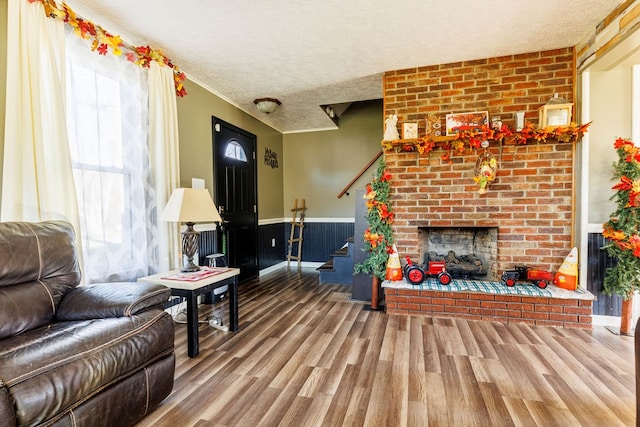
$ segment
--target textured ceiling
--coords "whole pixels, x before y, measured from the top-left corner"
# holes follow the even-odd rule
[[[581,41],[619,4],[620,0],[398,0],[327,0],[323,1],[261,0],[67,0],[67,4],[80,14],[134,45],[147,44],[162,51],[192,79],[226,100],[282,132],[290,132],[336,128],[333,123],[318,105],[382,98],[382,73],[391,70],[574,46]],[[274,97],[282,101],[282,106],[269,116],[257,111],[252,101],[260,97]]]

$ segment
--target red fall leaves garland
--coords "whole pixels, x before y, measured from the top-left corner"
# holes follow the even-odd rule
[[[445,152],[441,155],[442,160],[448,161],[453,153],[461,154],[470,149],[480,149],[482,141],[493,141],[507,144],[524,145],[531,141],[543,143],[552,140],[559,142],[570,142],[581,138],[583,134],[587,132],[590,123],[579,125],[562,126],[549,129],[537,129],[535,125],[527,122],[523,129],[517,132],[505,125],[498,129],[494,129],[488,126],[482,126],[478,131],[464,131],[448,137],[436,137],[428,135],[410,142],[401,142],[400,151],[416,151],[421,154],[428,154],[436,148],[441,148]],[[383,150],[391,149],[396,144],[392,141],[382,141]]]
[[[368,227],[365,231],[363,237],[365,244],[364,250],[368,252],[367,260],[355,265],[354,269],[356,273],[365,272],[384,280],[386,273],[386,262],[389,254],[393,252],[393,241],[391,225],[394,221],[394,214],[391,207],[389,195],[391,174],[386,171],[385,159],[381,159],[377,170],[371,183],[367,184],[364,198],[366,199]]]
[[[604,282],[604,290],[606,294],[612,294],[621,295],[626,300],[634,290],[640,288],[640,148],[636,146],[629,140],[618,138],[614,143],[619,159],[614,165],[614,176],[618,181],[612,188],[615,192],[612,198],[617,204],[617,208],[611,215],[609,220],[603,226],[602,236],[608,240],[603,247],[615,262],[614,267],[607,269]]]
[[[126,59],[135,64],[148,69],[152,61],[171,68],[173,72],[176,95],[182,97],[187,94],[183,84],[187,76],[159,50],[153,49],[148,46],[141,46],[135,47],[124,43],[119,35],[114,35],[108,32],[98,25],[90,21],[77,16],[75,12],[65,4],[58,6],[54,0],[26,0],[30,3],[39,3],[43,6],[46,16],[63,22],[71,26],[79,37],[91,41],[91,49],[101,55],[106,55],[109,51],[116,56],[124,55]]]

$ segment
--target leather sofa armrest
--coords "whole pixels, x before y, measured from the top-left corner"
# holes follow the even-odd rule
[[[106,283],[77,287],[66,294],[57,310],[56,316],[57,320],[64,321],[84,320],[125,316],[129,317],[150,308],[159,306],[167,302],[170,296],[170,289],[161,285],[146,283],[120,282],[122,283]]]
[[[17,422],[16,415],[12,401],[8,391],[2,380],[0,380],[0,420],[2,420],[3,426],[12,427],[16,426]]]

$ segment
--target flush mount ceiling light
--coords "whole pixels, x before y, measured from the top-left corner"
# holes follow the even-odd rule
[[[258,98],[253,101],[259,111],[267,114],[271,113],[276,110],[281,103],[278,99],[272,98]]]

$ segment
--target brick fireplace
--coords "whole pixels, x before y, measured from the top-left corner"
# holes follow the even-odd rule
[[[429,154],[421,155],[415,152],[399,152],[394,149],[385,151],[386,168],[391,175],[391,200],[395,214],[393,232],[399,254],[417,260],[422,256],[421,241],[425,229],[441,228],[492,229],[495,235],[495,251],[490,257],[492,275],[519,264],[547,270],[556,271],[572,247],[574,189],[573,185],[574,143],[531,143],[525,145],[493,144],[488,148],[498,161],[498,175],[486,194],[480,195],[472,178],[478,152],[453,153],[448,160],[442,160],[443,150],[436,148]],[[490,117],[499,116],[504,124],[514,127],[513,113],[525,110],[525,120],[537,123],[538,108],[546,103],[555,93],[573,103],[575,64],[573,48],[554,50],[386,72],[384,78],[384,115],[397,114],[399,126],[404,122],[418,122],[420,135],[424,135],[427,115],[438,115],[444,128],[445,114],[473,111],[488,111]],[[569,318],[580,324],[580,314],[590,326],[590,300],[587,308]]]

